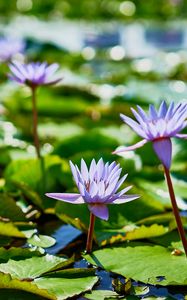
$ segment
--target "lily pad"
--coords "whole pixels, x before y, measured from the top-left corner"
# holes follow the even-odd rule
[[[10,219],[12,221],[25,221],[25,219],[26,219],[24,214],[18,205],[16,205],[16,203],[13,198],[12,198],[6,194],[0,194],[0,216],[4,218]]]
[[[66,262],[66,259],[50,255],[47,254],[47,255],[39,257],[33,257],[17,261],[11,259],[6,263],[4,263],[0,264],[0,272],[12,274],[11,275],[12,278],[23,279],[27,278],[28,279],[33,279],[51,270],[58,269],[60,265],[62,268],[62,263]]]
[[[43,296],[48,299],[55,299],[60,300],[69,298],[91,289],[98,279],[95,275],[95,270],[91,269],[67,269],[60,271],[57,270],[67,266],[67,260],[56,256],[47,255],[40,257],[34,257],[23,259],[18,261],[10,259],[7,263],[0,264],[0,271],[3,271],[0,274],[0,289],[11,289],[22,290],[30,292],[39,295]]]
[[[126,241],[130,240],[147,239],[153,237],[160,236],[168,232],[167,228],[161,225],[155,224],[154,224],[150,226],[145,226],[143,225],[139,227],[128,225],[122,229],[118,230],[108,230],[95,232],[98,240],[101,245],[104,245],[108,243],[113,244],[111,243]]]
[[[111,299],[119,299],[119,294],[116,293],[116,292],[109,290],[95,290],[90,293],[86,293],[84,296],[87,298],[85,299],[93,300],[97,299],[102,300],[109,299],[113,298]]]
[[[178,256],[172,255],[170,249],[159,246],[152,246],[146,245],[133,246],[132,242],[131,246],[115,247],[111,248],[103,249],[93,252],[93,254],[84,256],[86,259],[93,264],[98,264],[107,270],[117,273],[129,278],[146,283],[153,284],[157,284],[165,286],[170,285],[187,285],[187,263],[185,255]]]
[[[27,281],[21,281],[17,279],[12,279],[11,275],[10,274],[6,274],[0,273],[0,289],[11,289],[18,290],[27,291],[33,294],[39,295],[45,297],[45,298],[55,300],[56,298],[55,296],[50,294],[48,291],[37,287],[37,285]]]
[[[37,256],[42,256],[40,252],[39,251],[35,251],[27,248],[20,248],[12,247],[9,249],[8,250],[2,247],[0,249],[0,263],[4,263],[11,259],[18,261],[21,260],[28,258],[34,257]]]
[[[0,221],[0,235],[12,237],[23,238],[25,238],[25,235],[20,231],[19,230],[13,222],[6,222]]]
[[[46,278],[42,277],[34,281],[40,289],[47,289],[48,292],[56,296],[56,299],[61,300],[66,299],[70,297],[76,296],[86,291],[90,290],[93,286],[98,280],[98,278],[89,272],[86,272],[89,270],[84,269],[80,269],[79,268],[78,273],[76,269],[67,270],[67,272],[64,272],[57,277],[50,278],[48,277]],[[68,273],[68,276],[66,276],[66,273]]]
[[[35,235],[33,236],[27,240],[28,243],[38,247],[47,248],[53,246],[56,242],[57,241],[53,238],[49,236],[43,235]]]

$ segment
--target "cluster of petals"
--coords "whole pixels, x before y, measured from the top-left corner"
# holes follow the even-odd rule
[[[0,39],[0,60],[3,61],[11,61],[14,57],[16,54],[24,52],[25,44],[22,40],[8,37],[9,38],[4,37]]]
[[[181,138],[187,138],[187,134],[179,134],[187,125],[187,103],[180,103],[175,106],[173,101],[168,107],[164,100],[160,106],[158,112],[152,104],[149,107],[149,111],[148,115],[140,106],[137,106],[137,112],[135,109],[131,108],[133,114],[137,121],[135,121],[127,116],[122,114],[120,115],[123,121],[131,127],[137,134],[144,139],[132,146],[126,147],[121,147],[114,152],[117,154],[126,151],[134,150],[141,147],[149,141],[153,142],[153,146],[154,150],[161,161],[164,165],[166,167],[169,169],[171,164],[172,148],[171,139],[172,137]]]
[[[70,162],[71,169],[74,179],[80,193],[47,193],[46,195],[51,198],[67,202],[74,204],[80,204],[87,203],[90,211],[96,216],[104,220],[108,220],[109,214],[107,205],[112,204],[119,204],[129,202],[140,197],[137,195],[124,195],[132,186],[129,186],[119,191],[118,190],[124,182],[127,176],[127,174],[120,178],[121,172],[122,170],[119,165],[114,162],[104,164],[102,157],[98,162],[93,159],[90,165],[89,170],[83,158],[81,161],[81,166],[79,171],[78,166]]]
[[[55,63],[51,64],[50,65],[45,62],[39,63],[41,62],[33,62],[26,64],[25,64],[18,62],[14,62],[9,65],[10,71],[11,69],[11,74],[9,74],[9,78],[21,84],[25,84],[32,87],[36,87],[42,85],[52,85],[57,83],[62,80],[61,76],[60,78],[55,74],[59,67],[59,65]]]

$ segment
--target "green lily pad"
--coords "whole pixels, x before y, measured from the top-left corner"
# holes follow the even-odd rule
[[[85,299],[94,300],[96,299],[103,300],[111,298],[114,299],[119,299],[119,294],[116,293],[116,292],[109,290],[95,290],[90,293],[87,293],[83,296],[87,298]]]
[[[96,234],[99,244],[104,245],[109,243],[110,244],[118,242],[133,240],[146,239],[158,236],[160,236],[168,232],[167,228],[161,225],[155,224],[154,224],[150,226],[145,226],[143,225],[139,227],[131,225],[127,226],[126,225],[123,229],[115,230],[106,230],[102,231],[102,230],[96,232]]]
[[[93,286],[98,280],[97,276],[93,276],[93,271],[90,275],[90,272],[86,269],[80,269],[78,270],[74,269],[70,269],[72,270],[63,271],[63,274],[60,272],[59,276],[55,278],[55,277],[51,278],[49,277],[45,278],[43,277],[39,278],[34,281],[37,285],[38,287],[42,289],[46,289],[50,293],[55,295],[57,299],[61,300],[66,299],[70,297],[76,296],[82,293],[83,292],[90,290]]]
[[[50,294],[47,290],[37,287],[37,285],[32,282],[25,281],[21,281],[17,279],[12,279],[12,278],[10,274],[6,274],[0,273],[0,290],[3,289],[9,289],[18,290],[27,291],[33,294],[39,295],[45,297],[45,298],[55,300],[56,298],[55,296]]]
[[[16,203],[13,198],[12,198],[6,194],[0,194],[0,216],[4,218],[10,219],[12,221],[25,221],[26,219],[24,214],[18,205],[16,205]]]
[[[4,263],[0,264],[0,272],[12,274],[11,275],[12,278],[22,279],[26,278],[31,279],[33,279],[51,270],[58,269],[60,265],[61,267],[66,261],[66,259],[50,255],[47,254],[47,255],[39,257],[33,257],[17,261],[12,259],[11,259],[6,263]]]
[[[24,238],[25,238],[25,236],[17,227],[13,222],[6,222],[0,221],[0,235],[11,237]]]
[[[69,298],[91,289],[98,279],[95,275],[95,270],[91,269],[66,269],[61,271],[57,271],[60,269],[67,266],[68,260],[56,256],[48,255],[38,257],[37,256],[33,257],[19,260],[18,261],[10,259],[7,263],[0,264],[0,289],[11,289],[22,290],[30,292],[44,297],[48,299],[55,299],[60,300]]]
[[[56,242],[56,240],[52,237],[44,235],[35,235],[33,236],[27,240],[28,243],[34,246],[45,248],[47,248],[53,246]]]
[[[9,259],[18,260],[16,261],[20,260],[37,256],[42,256],[40,252],[25,248],[20,248],[12,247],[9,249],[8,250],[2,247],[0,249],[0,263],[4,263],[8,261]]]
[[[165,286],[170,285],[187,285],[187,261],[185,255],[178,256],[172,255],[170,249],[159,246],[153,246],[145,245],[133,246],[132,242],[132,246],[116,247],[99,250],[93,252],[90,256],[88,255],[85,256],[86,259],[93,264],[98,264],[107,270],[117,273],[129,278],[146,283],[153,284],[157,284]]]

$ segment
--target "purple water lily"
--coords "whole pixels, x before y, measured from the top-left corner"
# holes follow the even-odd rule
[[[10,73],[9,78],[21,84],[25,84],[32,87],[35,87],[43,85],[52,85],[57,83],[63,79],[54,73],[58,70],[59,66],[56,62],[50,65],[45,62],[39,63],[41,62],[34,62],[26,64],[25,64],[18,62],[14,62],[9,65],[10,71],[11,69],[11,75]]]
[[[149,114],[146,114],[141,107],[137,106],[138,112],[132,108],[131,109],[137,121],[137,122],[130,118],[122,114],[121,115],[122,120],[132,128],[137,134],[143,138],[143,140],[132,146],[127,147],[123,147],[119,150],[117,149],[114,153],[118,154],[119,153],[136,149],[141,147],[145,144],[150,141],[153,143],[153,148],[164,167],[164,171],[167,183],[173,210],[177,226],[178,231],[182,241],[186,256],[187,256],[187,241],[185,231],[181,220],[179,211],[177,205],[176,199],[170,174],[170,170],[172,154],[172,148],[171,139],[172,137],[181,138],[187,139],[187,134],[179,134],[187,125],[187,103],[180,103],[175,106],[173,102],[167,108],[167,104],[163,101],[160,106],[158,112],[153,105],[149,105]]]
[[[110,164],[108,163],[104,164],[102,157],[97,164],[93,158],[89,170],[84,160],[81,160],[81,166],[80,171],[77,166],[70,162],[72,173],[76,184],[79,190],[79,194],[65,193],[50,193],[46,194],[48,197],[67,202],[74,204],[81,204],[86,203],[91,213],[100,218],[106,220],[108,220],[109,215],[107,205],[112,204],[119,204],[129,202],[140,197],[136,195],[124,195],[132,186],[129,186],[125,188],[118,192],[118,190],[125,180],[127,176],[127,174],[120,179],[120,175],[122,170],[119,165],[114,162]]]
[[[13,38],[6,38],[4,37],[0,39],[0,60],[6,62],[11,60],[16,54],[24,52],[25,44],[22,40]]]
[[[149,141],[153,142],[153,146],[154,150],[159,158],[163,164],[165,166],[169,169],[171,164],[172,150],[171,137],[182,138],[187,138],[187,134],[180,134],[179,132],[184,129],[187,125],[187,121],[185,120],[187,117],[187,103],[180,103],[175,106],[173,102],[167,107],[166,101],[163,101],[160,106],[158,112],[153,105],[149,105],[149,112],[147,115],[145,112],[140,106],[137,106],[137,111],[131,108],[131,110],[135,117],[137,122],[130,118],[122,114],[120,115],[123,121],[131,127],[137,134],[144,139],[132,146],[126,147],[122,147],[114,152],[117,154],[126,151],[134,150],[141,147]]]
[[[51,198],[74,204],[80,204],[87,203],[90,211],[90,222],[88,232],[86,248],[87,253],[90,253],[92,249],[93,234],[94,230],[95,216],[101,218],[99,219],[108,220],[109,214],[107,205],[112,204],[119,204],[129,202],[140,197],[137,195],[124,195],[132,187],[129,186],[119,191],[118,190],[124,182],[127,176],[127,174],[120,179],[121,172],[122,170],[119,165],[114,162],[110,164],[107,162],[105,165],[102,158],[96,163],[94,159],[92,161],[89,170],[83,158],[81,161],[81,166],[80,171],[77,166],[70,162],[72,173],[76,184],[79,190],[79,193],[47,193],[46,195]]]
[[[20,84],[24,84],[30,87],[32,96],[33,119],[33,135],[34,143],[36,150],[36,151],[38,158],[41,158],[40,150],[40,146],[38,134],[37,130],[38,122],[37,104],[36,93],[37,89],[39,86],[48,85],[52,85],[57,83],[63,79],[55,74],[55,73],[59,67],[59,65],[55,63],[49,65],[45,62],[42,63],[38,62],[34,62],[26,64],[23,64],[19,62],[14,62],[9,65],[10,71],[11,69],[11,74],[9,74],[9,78],[19,83]]]

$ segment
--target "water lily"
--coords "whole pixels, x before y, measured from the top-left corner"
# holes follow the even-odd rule
[[[120,204],[128,202],[140,197],[137,195],[126,195],[126,192],[131,189],[131,185],[119,191],[118,190],[124,182],[127,176],[127,174],[120,178],[122,170],[119,165],[114,162],[104,164],[102,157],[98,162],[93,159],[90,165],[89,170],[83,158],[81,161],[81,167],[79,171],[78,166],[70,162],[71,169],[73,176],[75,182],[80,193],[47,193],[46,195],[51,198],[74,204],[82,204],[86,203],[90,212],[90,223],[87,246],[87,252],[91,252],[91,247],[90,243],[92,244],[93,231],[95,216],[101,219],[106,220],[109,218],[108,205],[113,204]]]
[[[147,143],[151,141],[153,145],[154,150],[161,161],[168,169],[171,165],[172,149],[171,138],[174,137],[187,139],[187,134],[182,134],[179,132],[187,126],[187,121],[185,120],[187,117],[187,103],[180,103],[175,106],[173,102],[167,107],[166,101],[163,101],[160,106],[158,112],[153,105],[149,105],[149,112],[147,115],[145,112],[140,106],[137,106],[137,111],[131,107],[131,110],[135,117],[137,122],[127,116],[122,114],[120,115],[123,121],[133,129],[137,134],[144,139],[132,146],[126,147],[122,147],[118,150],[113,152],[117,154],[126,151],[134,150],[141,147]]]
[[[30,87],[32,95],[33,120],[33,137],[37,155],[39,159],[41,157],[40,150],[39,140],[37,128],[38,126],[38,117],[36,101],[36,91],[39,86],[48,85],[52,85],[57,83],[63,79],[55,74],[59,67],[59,65],[55,63],[54,63],[50,65],[45,62],[42,63],[38,62],[34,62],[26,64],[24,64],[19,62],[15,62],[10,64],[9,63],[9,67],[11,72],[9,75],[9,78],[14,81],[20,84],[26,85]]]
[[[0,61],[6,62],[12,60],[16,54],[21,53],[24,51],[25,45],[24,41],[22,40],[9,37],[2,37],[0,40]]]
[[[24,84],[29,86],[33,88],[38,86],[45,85],[52,85],[57,83],[63,79],[55,74],[59,67],[60,66],[56,63],[50,64],[50,65],[45,62],[39,63],[41,62],[33,62],[26,64],[25,64],[18,62],[14,62],[9,65],[10,71],[11,69],[11,75],[10,73],[9,78],[21,84]]]
[[[123,114],[120,115],[123,121],[133,129],[137,134],[143,138],[142,140],[134,145],[127,147],[121,147],[112,153],[117,154],[128,151],[134,150],[143,146],[148,142],[152,142],[154,150],[163,165],[173,210],[175,217],[178,229],[185,251],[187,256],[187,241],[178,209],[173,187],[171,179],[169,170],[171,165],[172,153],[172,147],[171,138],[178,138],[187,139],[187,134],[183,134],[179,133],[187,126],[187,103],[180,103],[176,105],[172,102],[168,107],[164,100],[157,111],[152,103],[149,107],[149,111],[148,115],[140,106],[137,106],[137,111],[131,107],[131,110],[135,117],[136,121]]]

